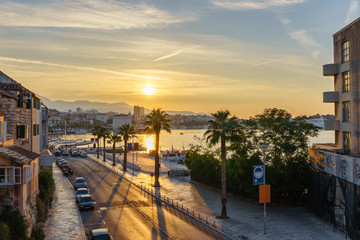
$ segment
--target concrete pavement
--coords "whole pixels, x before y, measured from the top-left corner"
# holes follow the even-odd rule
[[[194,211],[195,215],[201,214],[202,217],[207,216],[210,223],[214,221],[222,226],[226,233],[236,239],[293,239],[308,240],[327,239],[331,240],[346,239],[345,234],[333,228],[331,223],[323,221],[318,217],[304,208],[300,207],[276,206],[268,205],[267,210],[267,235],[263,234],[264,228],[263,205],[251,203],[229,196],[228,197],[227,209],[230,219],[224,220],[214,218],[220,214],[221,208],[219,191],[200,184],[190,183],[190,177],[185,176],[177,177],[168,177],[167,174],[162,174],[160,181],[161,186],[160,190],[162,194],[177,202],[186,209],[189,209],[190,212]],[[112,169],[119,174],[124,174],[125,178],[143,186],[152,187],[153,178],[146,172],[136,172],[133,176],[130,168],[125,174],[121,171],[122,167],[120,164],[112,168],[112,161],[108,160],[104,164],[101,156],[98,160],[95,156],[89,155],[90,158],[103,164]],[[146,163],[146,167],[150,169],[150,161]],[[142,169],[141,161],[138,162]],[[162,172],[166,172],[163,168]]]
[[[59,167],[53,162],[53,175],[55,183],[55,187],[54,200],[51,208],[48,214],[48,218],[45,223],[44,231],[46,235],[46,239],[51,240],[78,240],[85,239],[85,235],[82,224],[80,216],[76,204],[75,199],[74,190],[72,186],[68,180],[63,174]]]

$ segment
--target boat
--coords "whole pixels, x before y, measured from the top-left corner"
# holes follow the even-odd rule
[[[161,156],[162,160],[175,161],[183,160],[184,162],[185,158],[185,153],[183,153],[178,150],[174,150],[168,151],[168,150],[166,151],[161,151]]]

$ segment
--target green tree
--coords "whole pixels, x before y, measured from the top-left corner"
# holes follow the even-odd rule
[[[209,127],[207,131],[204,134],[208,143],[212,146],[217,145],[220,141],[221,155],[221,202],[222,206],[221,215],[217,217],[223,219],[229,218],[227,215],[226,204],[227,200],[226,193],[226,169],[227,165],[226,160],[226,142],[233,142],[240,139],[241,134],[240,126],[236,118],[237,117],[230,117],[230,113],[227,109],[223,111],[219,111],[213,114],[214,120],[208,121]]]
[[[0,222],[0,240],[6,240],[10,239],[10,229],[7,224],[1,221]]]
[[[124,141],[124,156],[123,171],[127,171],[127,144],[130,137],[134,134],[135,134],[135,130],[133,126],[134,125],[127,124],[125,124],[120,127],[119,128],[119,133],[122,137]]]
[[[11,237],[12,240],[26,240],[27,238],[27,227],[26,220],[21,214],[18,210],[13,210],[7,209],[2,212],[0,217],[0,221],[4,222],[10,229],[10,233]]]
[[[109,137],[108,143],[111,144],[112,144],[113,148],[113,166],[115,166],[115,153],[116,143],[118,143],[122,141],[122,140],[121,136],[115,133],[113,135],[112,133]]]
[[[169,115],[165,112],[163,110],[162,112],[160,108],[156,109],[155,108],[146,116],[145,121],[146,131],[155,133],[156,137],[155,144],[155,182],[154,186],[156,187],[160,187],[159,178],[160,174],[159,170],[160,166],[159,155],[159,144],[160,134],[161,130],[164,130],[170,133],[171,132],[170,127],[170,122]]]
[[[266,154],[266,159],[267,183],[272,184],[272,198],[279,200],[297,200],[302,197],[307,186],[307,172],[309,169],[308,150],[309,151],[308,143],[310,137],[316,137],[320,129],[309,122],[308,124],[303,116],[294,118],[290,113],[285,110],[274,108],[268,108],[261,114],[257,115],[245,122],[245,126],[252,141],[252,153],[260,152],[260,146],[265,143],[268,147]]]
[[[93,130],[91,132],[94,137],[97,138],[97,158],[99,158],[99,143],[101,135],[101,128],[103,128],[99,125],[95,125]]]

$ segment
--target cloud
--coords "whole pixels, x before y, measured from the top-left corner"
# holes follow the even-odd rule
[[[347,24],[351,22],[356,19],[359,14],[359,12],[358,1],[351,1],[350,4],[346,17],[345,23]]]
[[[236,10],[244,10],[251,9],[255,10],[260,9],[265,9],[271,7],[279,7],[297,4],[304,2],[306,0],[248,0],[228,1],[222,1],[216,0],[212,2],[214,3],[213,4],[219,7],[224,8]]]
[[[302,30],[298,31],[297,31],[290,33],[291,38],[292,38],[297,41],[302,46],[307,49],[311,47],[318,47],[319,45],[311,36],[306,33],[306,31]]]
[[[155,62],[159,61],[173,57],[182,53],[187,50],[189,50],[194,49],[200,47],[198,46],[194,46],[196,47],[186,48],[180,49],[172,53],[158,58],[153,61]]]
[[[68,0],[66,1],[57,1],[42,5],[7,2],[1,4],[0,25],[7,26],[44,27],[57,27],[101,29],[133,29],[156,28],[161,28],[171,24],[192,21],[196,18],[193,16],[175,16],[166,11],[158,9],[145,3],[136,4],[132,3],[119,2],[114,0],[76,0],[74,1]]]
[[[268,64],[276,62],[288,62],[286,61],[295,57],[285,57],[287,58],[274,59],[263,62],[262,62],[255,64],[254,64],[249,67],[252,67],[250,68],[255,67]]]
[[[105,69],[99,68],[90,67],[86,67],[70,65],[53,63],[46,62],[34,60],[22,59],[16,58],[12,58],[0,56],[0,60],[7,61],[32,64],[43,65],[55,67],[61,67],[74,69],[79,70],[88,71],[92,71],[105,73],[118,75],[122,76],[135,78],[152,79],[160,79],[148,76],[135,74]]]

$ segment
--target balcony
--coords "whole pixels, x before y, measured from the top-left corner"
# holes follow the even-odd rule
[[[329,92],[324,92],[323,95],[323,102],[326,103],[334,103],[339,101],[339,92],[337,91],[331,91]]]
[[[324,120],[323,129],[323,130],[327,131],[325,130],[339,130],[339,120],[332,120],[326,119],[328,120]]]
[[[338,74],[338,64],[334,63],[333,64],[329,64],[323,65],[323,76],[336,76],[334,75]]]

